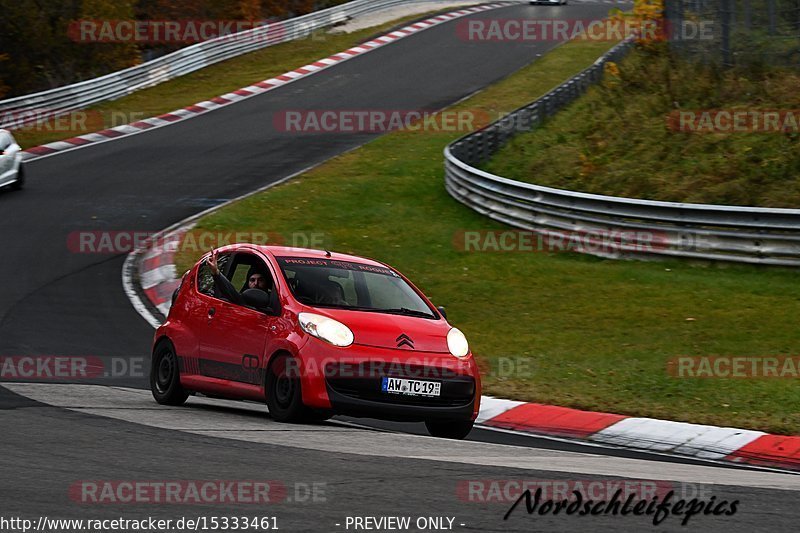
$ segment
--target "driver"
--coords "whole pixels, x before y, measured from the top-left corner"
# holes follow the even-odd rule
[[[268,285],[269,279],[262,266],[255,265],[250,267],[247,276],[246,281],[241,291],[242,292],[248,289],[259,289],[263,291],[268,292],[270,288]]]
[[[251,289],[257,289],[267,292],[268,288],[268,278],[263,268],[256,266],[251,266],[248,272],[247,280],[241,291],[237,291],[230,281],[224,276],[221,273],[218,266],[218,256],[216,250],[211,249],[211,254],[207,261],[213,277],[215,285],[215,290],[219,293],[221,297],[235,304],[239,305],[246,306],[242,293],[246,290]]]

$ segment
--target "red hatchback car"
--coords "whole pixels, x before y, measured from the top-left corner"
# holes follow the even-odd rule
[[[236,243],[215,251],[217,273],[210,252],[183,276],[166,321],[155,333],[150,380],[153,395],[160,404],[179,405],[193,392],[216,397],[265,401],[272,417],[279,421],[321,420],[336,414],[394,420],[424,421],[432,436],[463,439],[472,428],[479,409],[481,390],[478,368],[463,334],[448,323],[441,308],[437,309],[418,289],[392,267],[369,259],[324,251]]]

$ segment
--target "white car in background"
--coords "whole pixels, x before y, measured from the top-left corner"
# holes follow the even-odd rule
[[[22,152],[21,148],[16,142],[10,132],[0,128],[0,187],[11,186],[11,188],[17,190],[22,189],[25,180],[24,171],[24,167],[22,161]]]

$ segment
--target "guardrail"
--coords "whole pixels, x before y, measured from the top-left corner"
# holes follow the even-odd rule
[[[45,110],[48,115],[57,116],[81,109],[100,102],[116,99],[141,89],[147,88],[205,67],[249,52],[277,44],[306,37],[316,30],[330,27],[352,18],[402,4],[436,2],[432,0],[354,0],[354,1],[283,21],[198,43],[142,64],[96,78],[42,92],[22,96],[0,101],[0,128],[11,123],[19,124],[37,120],[33,115],[28,121],[23,118],[27,112],[41,112]]]
[[[665,202],[615,197],[569,191],[515,181],[480,170],[474,166],[487,160],[518,132],[532,130],[541,125],[543,120],[583,94],[589,86],[601,80],[605,62],[620,60],[632,45],[628,41],[619,44],[596,61],[593,65],[536,101],[517,110],[482,129],[459,139],[445,148],[445,184],[450,195],[479,213],[514,227],[530,231],[561,243],[578,235],[579,245],[567,249],[604,257],[647,259],[669,257],[800,267],[800,210]]]

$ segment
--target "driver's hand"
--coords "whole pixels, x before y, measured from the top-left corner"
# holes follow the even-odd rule
[[[213,249],[211,249],[211,254],[207,261],[208,264],[211,270],[213,275],[216,276],[220,274],[220,271],[218,267],[218,261],[217,252]]]

